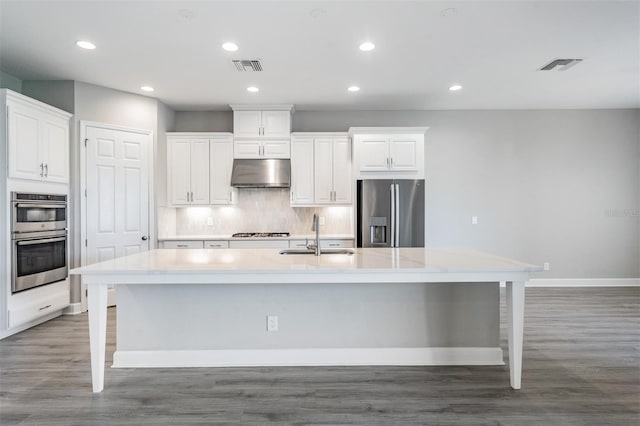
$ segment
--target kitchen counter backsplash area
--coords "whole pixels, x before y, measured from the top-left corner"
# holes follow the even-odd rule
[[[311,207],[307,208],[299,207],[294,208],[290,206],[289,189],[239,189],[238,194],[237,204],[233,206],[200,206],[180,208],[160,208],[158,215],[160,236],[185,235],[230,235],[237,232],[289,232],[293,234],[310,234],[313,214],[317,213],[324,218],[324,225],[321,225],[321,234],[351,234],[353,229],[352,223],[353,219],[352,208],[343,206]],[[160,210],[169,210],[175,211],[175,221],[172,212],[164,212],[160,213]],[[163,220],[173,223],[163,224]],[[175,223],[175,233],[171,232]]]

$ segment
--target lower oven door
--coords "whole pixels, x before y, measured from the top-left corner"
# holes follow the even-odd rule
[[[63,280],[68,277],[67,252],[67,241],[66,232],[63,231],[62,235],[49,233],[47,237],[42,237],[14,239],[13,248],[12,294],[14,293]]]

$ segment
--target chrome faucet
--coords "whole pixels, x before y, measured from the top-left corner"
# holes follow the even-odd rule
[[[307,245],[307,249],[311,250],[315,250],[314,251],[315,256],[320,256],[321,254],[320,242],[319,241],[320,229],[319,216],[316,214],[314,214],[313,219],[312,226],[311,230],[316,232],[315,240],[315,244],[309,244]]]

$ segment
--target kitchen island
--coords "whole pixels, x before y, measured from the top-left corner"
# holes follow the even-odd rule
[[[101,392],[104,386],[107,292],[109,284],[118,287],[117,349],[114,355],[114,367],[164,367],[294,365],[502,365],[502,353],[499,347],[499,305],[495,299],[499,282],[506,282],[510,385],[517,390],[521,385],[524,303],[524,287],[530,273],[542,269],[536,266],[477,251],[453,249],[403,248],[358,248],[353,255],[282,255],[274,249],[184,250],[165,249],[148,251],[75,269],[70,273],[81,276],[88,289],[90,342],[93,392]],[[262,307],[278,310],[284,323],[280,333],[267,332],[262,322],[257,333],[255,322],[263,318]],[[487,333],[489,345],[478,342],[475,334],[484,334],[483,321],[491,323]],[[475,330],[468,336],[458,336],[468,329]],[[434,296],[426,291],[432,287],[439,293]],[[326,314],[326,319],[319,318],[314,311]]]

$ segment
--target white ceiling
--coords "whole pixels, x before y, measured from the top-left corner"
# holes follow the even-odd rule
[[[555,108],[640,108],[640,1],[469,1],[465,2],[397,1],[214,1],[67,2],[0,1],[0,6],[0,69],[23,79],[73,79],[135,93],[145,83],[156,88],[153,96],[177,110],[226,110],[231,103],[290,103],[303,110],[334,109],[506,109]],[[555,58],[584,58],[583,62],[565,72],[536,70]],[[238,73],[231,64],[231,59],[256,59],[263,61],[263,73]],[[78,39],[88,39],[98,46],[93,52],[75,47]],[[241,48],[233,54],[220,49],[222,42],[234,40]],[[360,52],[358,45],[367,39],[377,44],[373,52]],[[457,93],[447,91],[452,83],[461,83],[465,88]],[[250,84],[260,87],[260,93],[252,94],[245,90]],[[354,84],[362,87],[359,93],[346,92],[347,87]],[[455,13],[442,13],[446,8],[455,8]]]

